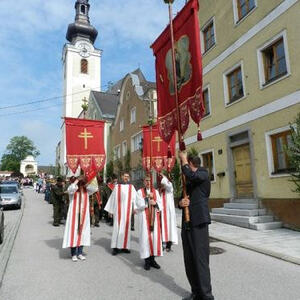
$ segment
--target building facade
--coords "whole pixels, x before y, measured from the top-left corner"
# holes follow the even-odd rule
[[[203,96],[206,114],[201,123],[204,141],[197,142],[196,133],[196,126],[191,126],[186,135],[186,144],[197,149],[204,165],[210,170],[212,185],[211,199],[214,206],[222,206],[224,202],[245,198],[256,199],[260,206],[266,207],[285,223],[292,223],[300,227],[300,222],[295,214],[300,213],[298,204],[299,195],[292,191],[293,187],[289,173],[290,167],[284,149],[291,142],[290,127],[300,110],[300,72],[298,68],[300,39],[296,38],[300,22],[298,16],[300,9],[300,0],[272,0],[268,1],[250,0],[245,1],[237,0],[200,0],[200,30],[203,59]]]

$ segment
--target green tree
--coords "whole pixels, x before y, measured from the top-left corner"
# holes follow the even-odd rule
[[[108,178],[112,178],[114,172],[114,168],[113,161],[110,160],[107,164],[106,169],[106,177]]]
[[[199,153],[198,152],[194,147],[190,147],[192,148],[188,149],[188,155],[193,154],[191,155],[198,156]]]
[[[286,148],[287,153],[288,155],[291,172],[292,177],[292,181],[293,181],[296,187],[294,191],[300,194],[300,114],[299,112],[295,121],[296,125],[295,127],[291,126],[290,125],[291,131],[291,136],[292,142],[290,146]]]
[[[124,160],[124,171],[129,172],[131,171],[131,155],[129,150],[128,149]]]
[[[10,141],[6,148],[6,150],[1,159],[1,170],[16,171],[14,172],[19,171],[20,167],[21,160],[25,159],[28,155],[33,155],[31,156],[37,157],[40,153],[34,145],[32,141],[26,137],[24,136],[16,136],[10,139]]]
[[[176,158],[176,160],[174,166],[170,174],[172,183],[173,183],[174,191],[174,197],[177,202],[180,197],[181,197],[182,189],[181,173],[180,168],[180,164]]]

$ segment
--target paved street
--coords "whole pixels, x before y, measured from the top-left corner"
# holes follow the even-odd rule
[[[61,299],[144,299],[180,299],[188,293],[189,287],[184,271],[181,245],[174,247],[174,251],[157,260],[163,269],[147,272],[143,270],[143,262],[139,259],[137,232],[133,234],[132,252],[114,257],[110,254],[110,244],[111,228],[102,222],[100,228],[92,228],[92,246],[85,249],[87,256],[87,261],[73,263],[70,258],[68,249],[61,249],[64,226],[58,227],[52,227],[52,207],[43,200],[43,195],[37,194],[31,190],[25,190],[25,211],[0,291],[0,299],[10,300]],[[232,245],[214,241],[211,246],[224,249],[225,253],[211,256],[211,266],[214,295],[217,300],[245,300],[250,299],[261,300],[300,300],[300,288],[299,284],[300,270],[298,265],[287,262]]]

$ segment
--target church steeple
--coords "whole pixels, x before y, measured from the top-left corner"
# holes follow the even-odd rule
[[[75,22],[71,24],[69,24],[67,33],[66,37],[69,42],[74,43],[79,39],[85,39],[89,40],[93,45],[98,35],[98,34],[97,30],[90,24],[89,17],[89,13],[90,5],[87,0],[77,0],[75,4],[76,15],[75,18]]]

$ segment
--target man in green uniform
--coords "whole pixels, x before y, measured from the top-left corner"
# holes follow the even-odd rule
[[[51,193],[51,198],[53,206],[53,218],[54,216],[53,226],[59,226],[60,223],[62,218],[64,202],[63,203],[64,189],[64,183],[62,178],[60,177],[58,177],[54,186],[52,186]]]

